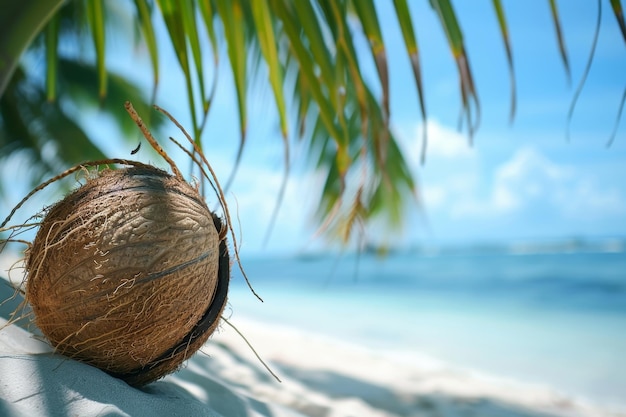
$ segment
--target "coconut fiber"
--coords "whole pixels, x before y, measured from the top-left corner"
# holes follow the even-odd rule
[[[229,258],[225,239],[219,238],[223,223],[208,208],[196,189],[180,178],[153,167],[143,165],[116,170],[105,170],[49,209],[27,254],[27,275],[26,297],[33,309],[36,323],[58,352],[97,367],[134,385],[143,385],[175,370],[204,343],[217,326],[226,301],[229,278]]]

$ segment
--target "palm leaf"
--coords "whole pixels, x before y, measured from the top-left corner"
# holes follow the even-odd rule
[[[140,88],[121,76],[112,72],[107,73],[107,83],[108,89],[106,99],[100,103],[96,100],[98,96],[97,81],[99,76],[97,67],[95,66],[62,57],[59,61],[59,84],[63,91],[73,102],[78,103],[81,107],[97,109],[113,117],[116,123],[120,128],[126,140],[135,141],[137,137],[137,128],[135,124],[128,116],[122,104],[129,99],[140,114],[147,115],[152,113],[152,105]],[[149,119],[153,129],[158,129],[165,119],[157,115]]]
[[[99,97],[102,101],[106,97],[107,91],[107,72],[105,60],[105,21],[104,10],[102,0],[91,0],[86,2],[87,8],[87,14],[92,33],[93,42],[96,53],[96,64],[98,72]]]
[[[181,13],[183,29],[186,36],[187,42],[191,51],[196,71],[196,78],[198,81],[199,94],[202,100],[202,108],[203,114],[206,114],[208,110],[208,103],[205,99],[206,95],[205,84],[203,73],[202,55],[195,16],[195,11],[191,1],[182,1],[178,3]],[[195,133],[199,135],[199,131]]]
[[[347,151],[347,144],[337,128],[335,121],[335,112],[331,102],[324,93],[321,85],[318,81],[314,71],[314,63],[313,58],[307,48],[302,42],[300,36],[300,32],[296,26],[297,18],[285,0],[270,0],[270,3],[277,17],[282,23],[285,35],[289,39],[291,51],[297,61],[303,80],[306,84],[312,97],[319,109],[319,116],[330,136],[337,144],[340,151],[345,154]],[[349,164],[349,160],[343,160],[339,169],[345,173]]]
[[[626,24],[623,11],[623,8],[620,0],[611,0],[610,2],[615,16],[617,20],[621,32],[624,40],[626,43]]]
[[[369,42],[371,53],[375,63],[382,89],[382,107],[385,118],[385,123],[388,124],[389,108],[389,82],[387,60],[384,44],[376,10],[374,5],[373,0],[360,0],[352,2],[362,25],[363,30]]]
[[[278,57],[278,52],[270,10],[266,0],[260,0],[252,2],[251,6],[260,47],[268,67],[270,81],[276,102],[277,109],[279,114],[282,136],[286,139],[288,136],[288,123],[285,98],[282,90],[283,86],[283,74],[282,65]],[[285,146],[288,150],[288,142],[286,141]]]
[[[566,131],[566,140],[569,140],[569,129],[576,104],[584,86],[592,64],[599,35],[602,15],[602,5],[601,0],[597,0],[597,4],[598,8],[597,13],[597,17],[595,30],[589,57],[588,58],[583,74],[575,92],[567,114]]]
[[[469,59],[466,53],[464,43],[463,36],[450,0],[430,0],[431,4],[439,17],[447,37],[451,51],[456,62],[460,80],[460,88],[463,111],[466,117],[470,139],[471,141],[480,119],[480,106],[469,63]],[[473,101],[476,107],[476,116],[475,121],[472,121],[470,100]]]
[[[272,89],[284,147],[286,173],[289,165],[289,106],[293,107],[299,137],[308,142],[308,152],[314,168],[327,175],[320,197],[318,216],[324,230],[347,242],[354,230],[364,230],[366,224],[374,219],[383,219],[386,224],[397,225],[409,200],[417,193],[414,179],[390,129],[389,72],[385,44],[374,0],[257,0],[253,2],[217,0],[134,0],[139,28],[148,50],[154,76],[153,97],[159,81],[158,53],[152,9],[160,11],[185,80],[195,142],[201,146],[201,135],[217,85],[218,41],[224,40],[237,95],[240,137],[233,178],[246,145],[248,80],[261,80],[257,74],[267,75]],[[8,58],[0,61],[0,105],[3,122],[0,126],[0,149],[12,152],[30,152],[51,168],[62,161],[46,159],[41,150],[41,140],[51,140],[65,159],[97,154],[99,149],[85,147],[81,127],[58,105],[36,106],[36,99],[59,99],[95,107],[99,97],[104,111],[113,115],[127,137],[132,137],[135,128],[118,104],[131,98],[140,114],[151,114],[143,95],[127,80],[106,70],[105,25],[113,19],[104,1],[71,2],[46,29],[41,41],[32,42],[60,6],[61,1],[33,0],[27,6],[10,0],[0,0],[3,12],[0,19],[3,35],[0,39],[0,49]],[[450,0],[429,0],[444,31],[458,71],[463,121],[467,122],[471,142],[480,120],[480,105],[460,25]],[[395,12],[413,72],[422,118],[427,119],[419,52],[414,24],[407,0],[393,0]],[[83,26],[88,29],[87,34],[95,51],[95,62],[86,65],[59,55],[57,44],[77,35],[75,28]],[[46,56],[47,67],[46,86],[29,79],[29,72],[19,71],[6,94],[2,95],[17,65],[20,56],[28,44]],[[511,120],[515,115],[516,91],[511,42],[501,0],[492,0],[505,48],[511,83]],[[204,45],[197,19],[202,20],[212,50],[215,69],[213,84],[208,94],[203,65]],[[570,68],[555,0],[549,0],[561,57],[569,78]],[[378,77],[371,81],[362,74],[364,58],[373,58]],[[611,5],[625,40],[626,32],[620,0],[611,0]],[[355,47],[354,39],[362,35],[369,41],[369,50],[363,52]],[[573,109],[588,73],[594,47],[572,104]],[[72,148],[72,141],[55,143],[61,136],[72,137],[79,146]],[[426,153],[426,126],[424,122],[422,162]],[[382,91],[378,100],[372,91]],[[624,105],[622,99],[618,121]],[[37,121],[29,125],[29,117]]]
[[[336,87],[334,69],[331,54],[325,41],[317,14],[311,2],[304,1],[293,2],[294,17],[301,26],[302,32],[306,39],[308,47],[317,67],[320,69],[320,81],[328,90],[331,95]],[[294,43],[295,38],[290,41]]]
[[[17,1],[2,1],[0,17],[0,26],[2,30],[2,36],[0,36],[0,51],[2,51],[2,59],[0,59],[0,97],[2,96],[19,63],[20,58],[25,50],[33,43],[34,39],[63,4],[64,0],[33,0],[27,4]]]
[[[104,156],[101,150],[95,146],[83,129],[68,115],[58,103],[47,103],[45,87],[32,83],[23,70],[18,69],[0,101],[1,126],[0,135],[0,154],[4,159],[19,153],[25,153],[32,162],[31,186],[38,183],[44,175],[48,175],[72,165],[88,160],[102,159]],[[44,147],[51,146],[57,152],[44,152]]]
[[[427,126],[426,121],[427,117],[426,108],[424,97],[424,91],[421,72],[421,68],[418,45],[409,10],[406,0],[394,0],[394,4],[399,24],[402,32],[405,45],[410,60],[418,95],[423,125],[423,133],[422,146],[420,158],[421,163],[424,164],[426,155],[427,141]]]
[[[217,10],[221,17],[224,28],[224,34],[227,44],[227,51],[234,80],[238,106],[240,135],[238,148],[233,167],[224,187],[225,191],[229,189],[235,177],[240,164],[246,142],[247,118],[246,87],[247,65],[247,50],[244,31],[244,14],[243,5],[240,0],[234,0],[230,2],[226,0],[217,0]]]
[[[366,89],[358,62],[357,54],[352,41],[352,34],[349,29],[346,15],[345,6],[329,0],[322,0],[322,5],[328,22],[333,22],[330,28],[333,33],[337,50],[337,58],[338,68],[345,69],[346,73],[342,73],[340,77],[342,84],[335,87],[341,88],[345,96],[348,82],[354,83],[355,87],[353,90],[361,113],[361,119],[365,122],[367,119],[367,108]],[[346,132],[345,119],[342,111],[340,115],[340,120],[344,132]],[[362,137],[366,137],[366,131],[367,127],[365,123],[361,126],[361,131]],[[341,97],[341,110],[345,105],[345,97]],[[347,143],[348,139],[343,141]]]
[[[207,31],[212,48],[214,60],[214,64],[216,68],[219,61],[219,56],[217,42],[217,38],[213,22],[214,18],[214,9],[212,5],[212,1],[207,0],[199,1],[199,8]]]
[[[516,106],[516,93],[515,74],[513,62],[512,52],[509,35],[508,27],[501,0],[493,0],[493,5],[496,13],[501,34],[505,47],[507,62],[509,69],[510,80],[511,96],[510,122],[512,122],[515,116]]]
[[[59,15],[54,15],[46,27],[45,32],[46,62],[46,81],[47,101],[51,102],[56,99],[56,95],[58,64],[58,50],[57,52],[59,37]]]
[[[556,4],[556,0],[549,0],[550,9],[556,33],[559,48],[559,52],[565,69],[568,80],[568,82],[571,82],[571,74],[568,56],[563,35],[562,32],[557,3]]]
[[[194,138],[199,144],[200,136],[200,124],[197,117],[195,95],[193,85],[193,80],[191,72],[187,46],[185,27],[183,20],[182,11],[177,2],[173,0],[157,0],[164,20],[180,66],[184,74],[186,85],[189,111],[191,115]]]
[[[613,129],[606,144],[607,148],[611,146],[617,134],[618,129],[621,118],[626,102],[626,88],[624,88],[622,95],[622,96],[619,107],[617,113]]]
[[[272,19],[268,4],[266,0],[259,0],[251,3],[251,7],[260,48],[268,67],[270,83],[271,83],[279,115],[284,149],[284,174],[274,210],[270,222],[266,238],[266,242],[277,218],[278,212],[286,190],[289,172],[289,156],[288,121],[286,111],[286,104],[283,92],[283,85],[284,81],[282,65],[279,59]]]
[[[135,0],[135,6],[137,10],[138,22],[149,53],[152,67],[154,81],[151,101],[155,100],[157,87],[159,83],[159,65],[158,50],[151,14],[150,8],[146,0]]]

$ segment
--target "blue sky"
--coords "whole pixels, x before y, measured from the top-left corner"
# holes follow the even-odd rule
[[[428,115],[429,147],[425,166],[418,165],[422,121],[411,71],[390,1],[378,2],[390,65],[392,125],[418,179],[422,209],[413,208],[402,234],[386,238],[400,245],[424,244],[431,245],[626,236],[626,122],[622,121],[612,148],[606,146],[626,83],[626,48],[607,1],[603,2],[603,20],[595,58],[572,120],[570,142],[565,139],[566,114],[590,51],[596,16],[596,1],[572,0],[559,3],[573,80],[568,82],[560,57],[547,1],[504,2],[513,48],[518,96],[515,123],[509,124],[510,95],[509,76],[503,46],[491,2],[454,2],[464,34],[482,109],[480,129],[469,146],[466,133],[456,129],[460,106],[457,71],[438,20],[426,0],[410,2],[421,50]],[[311,238],[317,226],[311,222],[320,180],[316,173],[304,170],[305,155],[296,148],[292,155],[293,170],[279,217],[268,244],[263,243],[282,177],[282,150],[272,93],[262,79],[254,84],[249,101],[249,147],[245,150],[238,177],[227,199],[239,218],[244,254],[291,252],[321,247],[322,241]],[[204,135],[208,159],[224,181],[233,165],[239,136],[235,95],[229,70],[224,58],[220,67],[218,93]],[[184,126],[191,126],[185,93],[185,85],[161,23],[156,24],[160,33],[162,77],[156,102],[174,114]],[[145,48],[125,44],[121,37],[112,36],[108,42],[110,66],[149,87],[152,79]],[[135,146],[112,138],[119,135],[108,119],[91,112],[83,119],[96,127],[93,131],[100,144],[113,157],[125,156]],[[136,158],[162,165],[156,157],[142,150]],[[172,126],[159,133],[162,143],[168,135],[181,136]],[[375,71],[365,55],[365,72],[375,81]],[[172,150],[182,168],[188,166],[185,157]],[[364,39],[355,39],[364,48]],[[207,52],[207,69],[211,59]]]
[[[582,74],[593,36],[595,17],[595,2],[574,1],[561,4],[566,43],[571,62],[573,82],[569,85],[557,51],[557,44],[547,2],[506,2],[505,6],[510,25],[518,87],[518,111],[513,126],[508,123],[509,97],[507,73],[501,41],[497,37],[497,25],[488,1],[465,10],[458,8],[483,109],[482,123],[473,148],[468,148],[455,130],[458,107],[457,80],[448,58],[435,50],[442,45],[441,34],[434,29],[429,40],[421,30],[426,78],[431,84],[427,88],[433,140],[426,166],[417,170],[426,206],[429,229],[421,238],[457,242],[530,240],[623,235],[626,230],[626,151],[624,122],[611,149],[605,148],[626,83],[626,53],[615,20],[606,4],[596,57],[572,120],[570,143],[565,140],[566,115],[576,86]],[[405,114],[401,103],[394,122],[412,146],[410,116]]]

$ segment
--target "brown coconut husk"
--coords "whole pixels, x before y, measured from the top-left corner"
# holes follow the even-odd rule
[[[225,305],[229,278],[226,242],[218,240],[222,222],[212,214],[196,190],[179,178],[153,167],[142,166],[105,171],[62,200],[49,210],[27,255],[26,266],[27,273],[26,300],[33,308],[36,324],[58,352],[98,367],[135,385],[145,384],[176,368],[203,344],[218,324],[218,319]]]
[[[11,235],[32,228],[32,224],[5,227],[14,214],[34,193],[73,173],[108,164],[119,164],[126,167],[118,170],[107,169],[89,177],[84,185],[47,210],[26,256],[26,300],[32,307],[35,323],[59,353],[95,366],[135,386],[144,385],[173,371],[202,346],[218,326],[226,302],[230,275],[230,261],[226,236],[230,232],[235,258],[251,290],[255,294],[239,261],[238,249],[223,192],[210,165],[191,137],[169,113],[157,107],[177,125],[194,148],[194,153],[185,150],[215,191],[225,217],[224,221],[208,208],[197,188],[187,183],[174,163],[157,143],[128,101],[126,108],[152,146],[170,165],[173,175],[144,163],[120,159],[88,162],[74,167],[38,186],[18,204],[0,226],[0,231],[12,230]],[[6,242],[19,240],[10,237]]]

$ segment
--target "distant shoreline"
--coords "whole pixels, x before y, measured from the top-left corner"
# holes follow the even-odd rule
[[[346,251],[339,255],[337,251],[308,251],[296,253],[292,256],[301,261],[315,260],[327,257],[377,256],[382,258],[395,255],[410,255],[425,256],[497,254],[516,255],[539,254],[616,253],[626,253],[626,237],[606,237],[604,238],[581,238],[559,239],[531,240],[520,239],[503,242],[446,243],[430,243],[416,244],[409,247],[396,248],[372,245],[366,245],[363,249]],[[293,257],[288,255],[270,255],[265,257],[283,257],[288,258]],[[251,259],[263,258],[263,255],[252,255]]]

